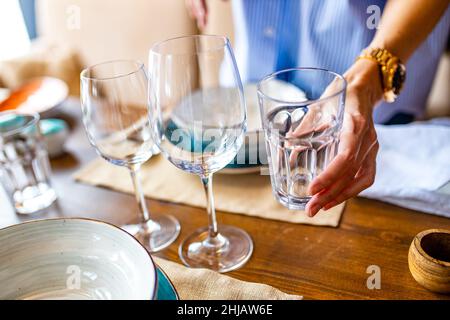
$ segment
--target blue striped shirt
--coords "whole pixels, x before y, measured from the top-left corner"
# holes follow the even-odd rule
[[[373,12],[367,12],[370,5],[377,5],[382,11],[387,0],[233,0],[233,12],[235,28],[235,53],[242,80],[246,82],[254,82],[277,70],[300,66],[320,67],[343,74],[353,63],[361,50],[368,46],[375,35],[376,29],[367,27],[367,21]],[[374,110],[374,118],[377,123],[385,122],[397,113],[402,112],[411,114],[418,118],[422,117],[440,57],[445,47],[450,27],[450,6],[432,32],[407,63],[407,79],[403,90],[399,97],[393,104],[382,103]]]

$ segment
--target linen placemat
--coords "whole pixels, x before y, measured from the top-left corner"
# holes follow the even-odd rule
[[[182,300],[216,300],[220,299],[227,300],[301,300],[303,296],[291,295],[287,294],[275,288],[265,284],[255,283],[238,280],[211,270],[205,269],[198,269],[188,268],[180,264],[156,257],[154,257],[155,261],[167,275],[169,277]]]
[[[303,210],[289,210],[277,202],[272,193],[269,175],[252,174],[238,175],[228,175],[215,173],[213,182],[216,209],[218,210],[263,218],[288,222],[337,227],[344,208],[344,203],[325,212],[320,212],[313,218],[308,217]],[[184,172],[171,164],[160,155],[153,157],[141,167],[142,186],[145,196],[161,200],[201,207],[205,207],[206,203],[204,191],[198,176]],[[115,190],[132,194],[134,191],[128,170],[122,167],[113,165],[102,159],[98,158],[74,174],[74,178],[78,181],[92,185],[105,187]]]

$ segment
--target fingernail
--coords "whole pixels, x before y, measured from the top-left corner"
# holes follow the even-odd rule
[[[317,205],[313,205],[309,210],[308,215],[309,217],[313,217],[319,210],[319,206]]]

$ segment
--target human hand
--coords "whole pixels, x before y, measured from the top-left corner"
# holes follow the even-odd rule
[[[189,13],[191,17],[196,19],[198,28],[202,30],[206,27],[208,15],[208,10],[206,0],[186,0],[185,2]]]
[[[320,175],[315,178],[309,187],[309,192],[312,196],[305,209],[309,216],[313,216],[322,208],[326,210],[356,195],[373,184],[375,176],[376,164],[376,156],[379,148],[372,116],[373,108],[383,95],[378,66],[375,62],[369,60],[361,59],[354,63],[344,76],[348,82],[344,117],[339,146],[337,155],[326,169]]]

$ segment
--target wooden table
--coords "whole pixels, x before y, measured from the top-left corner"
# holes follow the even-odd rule
[[[233,277],[248,281],[266,283],[289,293],[302,295],[307,299],[446,299],[450,297],[432,293],[421,287],[410,275],[407,260],[408,248],[415,234],[429,228],[450,228],[450,219],[412,211],[376,201],[360,198],[349,200],[338,228],[320,227],[279,222],[219,212],[219,222],[239,226],[248,231],[254,240],[255,248],[252,258],[242,269],[228,273]],[[61,216],[74,216],[96,218],[119,225],[135,221],[137,209],[133,196],[74,182],[70,175],[96,157],[94,150],[89,144],[80,121],[80,110],[78,100],[67,102],[50,116],[63,118],[71,124],[72,131],[66,146],[67,154],[52,161],[53,183],[59,195],[58,203],[43,213],[34,216],[20,217],[15,214],[4,195],[0,196],[0,227],[25,220]],[[181,234],[175,243],[158,255],[179,262],[177,251],[180,241],[200,226],[205,226],[207,222],[205,209],[153,200],[148,200],[149,209],[155,216],[170,213],[179,218],[182,228]],[[381,289],[368,290],[366,282],[369,275],[366,271],[369,265],[378,265],[381,270]]]

